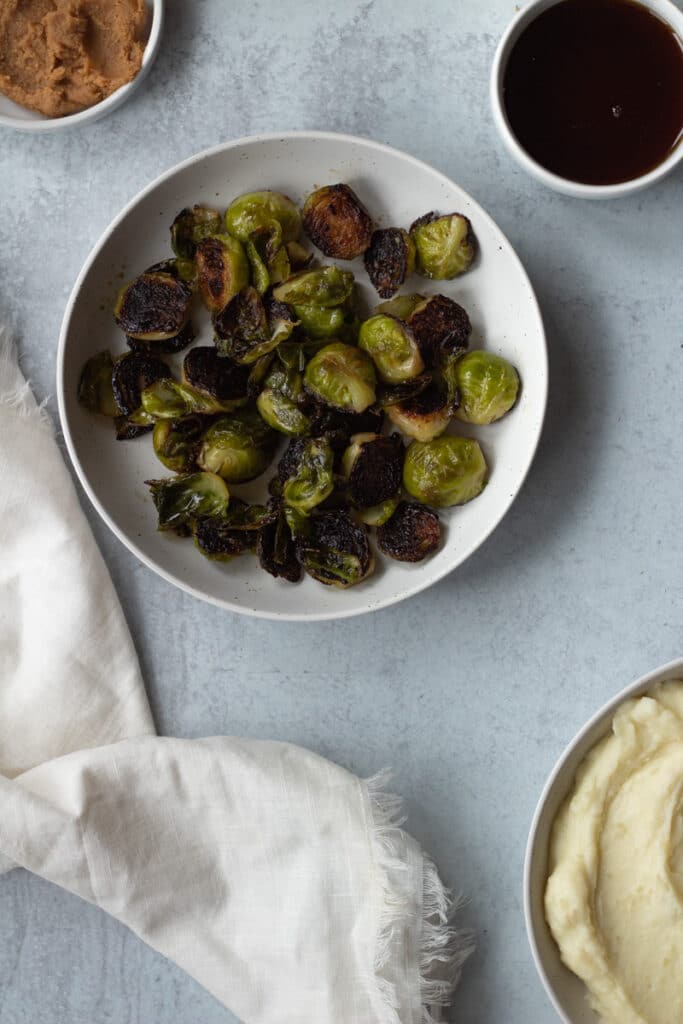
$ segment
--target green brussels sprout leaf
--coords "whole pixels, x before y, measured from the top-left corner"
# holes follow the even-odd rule
[[[224,516],[229,504],[229,491],[224,481],[214,473],[200,472],[163,479],[145,481],[150,489],[158,514],[158,530],[180,530],[189,525],[198,517]]]

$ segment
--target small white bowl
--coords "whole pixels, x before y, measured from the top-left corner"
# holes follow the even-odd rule
[[[140,70],[134,79],[97,104],[82,111],[62,117],[49,117],[18,105],[0,92],[0,125],[24,132],[52,132],[93,122],[105,116],[125,102],[142,83],[149,72],[159,50],[164,18],[164,0],[146,0],[151,23]]]
[[[590,199],[620,198],[641,190],[660,180],[683,160],[683,140],[679,141],[669,157],[651,171],[627,181],[609,185],[596,185],[580,183],[557,175],[545,168],[530,156],[518,141],[512,130],[506,114],[503,93],[504,78],[508,60],[515,43],[527,26],[546,10],[563,0],[531,0],[515,17],[501,39],[495,53],[490,80],[490,99],[495,125],[508,151],[521,167],[543,184],[558,192],[577,198]],[[670,27],[678,37],[683,48],[683,11],[670,0],[637,0],[641,5],[649,9]]]
[[[598,1016],[590,1008],[584,983],[565,967],[546,921],[544,910],[544,895],[548,873],[547,861],[550,832],[558,810],[572,789],[577,770],[589,751],[609,732],[615,712],[626,700],[646,694],[657,684],[666,680],[683,678],[683,657],[659,668],[626,687],[595,714],[567,746],[550,775],[539,800],[530,829],[524,868],[524,908],[527,933],[534,962],[547,993],[561,1020],[567,1024],[599,1024]]]

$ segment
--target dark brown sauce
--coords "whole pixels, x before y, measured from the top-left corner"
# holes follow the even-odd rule
[[[683,135],[683,49],[677,37],[664,22],[641,5],[630,0],[564,0],[540,14],[521,34],[510,54],[504,77],[504,103],[511,130],[527,153],[549,171],[578,182],[603,185],[626,181],[648,172],[667,158]]]

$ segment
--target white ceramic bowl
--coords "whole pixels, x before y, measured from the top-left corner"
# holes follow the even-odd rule
[[[482,543],[504,516],[522,485],[540,437],[547,394],[547,358],[542,322],[532,288],[514,251],[485,211],[444,175],[407,155],[368,140],[325,133],[294,133],[237,140],[196,156],[163,175],[133,200],[109,227],[86,262],[67,305],[59,343],[57,379],[60,414],[68,450],[86,492],[105,521],[138,558],[167,579],[191,593],[229,609],[260,616],[301,620],[339,618],[379,609],[417,593],[454,569]],[[471,218],[481,253],[473,269],[453,282],[430,282],[414,276],[405,288],[430,292],[444,291],[463,304],[473,320],[473,347],[485,347],[510,359],[519,369],[523,387],[516,408],[497,424],[476,428],[460,424],[457,432],[479,438],[491,467],[490,481],[481,496],[462,508],[444,511],[445,539],[441,550],[420,564],[410,565],[379,557],[375,575],[345,592],[307,579],[294,586],[272,578],[248,555],[223,565],[202,558],[191,542],[155,531],[155,510],[143,480],[168,475],[154,455],[149,435],[133,442],[115,442],[111,424],[82,410],[77,401],[77,385],[85,360],[106,347],[116,354],[124,350],[124,336],[115,326],[111,311],[118,287],[126,280],[170,253],[169,226],[180,209],[198,201],[224,209],[234,197],[248,190],[267,188],[281,190],[299,202],[316,185],[345,180],[355,187],[380,223],[406,225],[428,210],[462,211]],[[352,264],[366,312],[379,301],[359,259]],[[252,485],[234,490],[250,500],[264,500],[270,471]],[[201,328],[199,343],[212,344],[209,316],[199,310],[195,326]],[[179,373],[183,354],[170,361]]]
[[[536,967],[549,997],[561,1020],[568,1024],[599,1024],[599,1019],[589,1006],[583,982],[565,967],[545,919],[544,908],[544,895],[548,872],[547,863],[550,832],[558,810],[572,789],[576,772],[584,758],[600,739],[609,733],[615,712],[626,700],[646,694],[657,684],[668,679],[683,679],[683,657],[646,675],[624,689],[600,709],[571,741],[556,764],[543,790],[532,821],[526,852],[524,875],[524,904],[527,933]]]
[[[146,0],[150,19],[149,33],[140,70],[135,78],[99,103],[82,111],[61,118],[51,117],[32,111],[18,105],[0,93],[0,125],[26,132],[49,132],[58,131],[96,121],[105,116],[125,102],[140,86],[146,77],[157,55],[161,39],[164,16],[164,0]]]
[[[552,173],[532,158],[519,143],[511,128],[506,113],[503,94],[504,78],[508,59],[514,45],[526,27],[544,11],[563,0],[530,0],[516,15],[501,39],[495,53],[490,79],[490,99],[495,125],[508,151],[522,168],[542,183],[558,192],[577,198],[592,199],[620,198],[643,189],[660,180],[683,160],[683,141],[680,141],[668,158],[648,173],[621,183],[609,185],[595,185],[579,183]],[[668,24],[677,35],[683,47],[683,11],[670,0],[637,0],[643,6],[648,8]]]

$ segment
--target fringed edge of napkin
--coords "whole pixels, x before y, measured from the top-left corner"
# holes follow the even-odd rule
[[[402,798],[385,790],[391,779],[391,771],[385,770],[366,780],[371,807],[375,861],[381,873],[383,896],[383,909],[377,941],[374,969],[386,1012],[381,1024],[404,1024],[398,1013],[398,998],[395,985],[381,976],[382,972],[391,959],[396,932],[405,929],[407,918],[416,913],[416,903],[420,905],[418,966],[421,998],[421,1015],[415,1019],[415,1024],[437,1024],[442,1019],[441,1011],[450,1006],[464,964],[475,948],[473,932],[455,927],[454,917],[463,904],[443,883],[433,860],[422,852],[422,895],[398,889],[394,879],[406,870],[405,858],[401,853],[406,847],[407,836],[401,829],[406,820]]]
[[[53,432],[53,425],[46,408],[47,401],[37,404],[29,383],[24,377],[19,366],[17,350],[7,328],[0,323],[0,405],[16,410],[20,417],[32,418]]]

